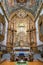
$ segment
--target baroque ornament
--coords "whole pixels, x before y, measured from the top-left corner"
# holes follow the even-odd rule
[[[26,11],[21,9],[22,10],[18,10],[18,12],[17,16],[21,18],[25,18],[27,16],[27,12]]]

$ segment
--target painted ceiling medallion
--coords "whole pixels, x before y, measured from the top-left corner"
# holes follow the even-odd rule
[[[25,18],[27,16],[27,12],[26,11],[21,9],[22,10],[18,10],[18,12],[17,16],[21,18]]]

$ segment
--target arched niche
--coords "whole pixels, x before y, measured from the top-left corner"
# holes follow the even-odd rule
[[[40,41],[43,41],[43,14],[39,16],[38,26],[39,30],[39,35]]]
[[[17,42],[17,39],[18,37],[17,37],[19,33],[24,32],[26,38],[26,42],[30,45],[31,41],[30,39],[32,39],[33,37],[32,37],[32,34],[34,36],[34,41],[32,45],[34,46],[34,45],[36,45],[36,43],[34,43],[34,42],[36,42],[35,22],[34,22],[34,16],[29,12],[25,10],[21,9],[14,12],[10,15],[9,20],[11,21],[9,22],[9,28],[12,29],[13,31],[16,30],[15,34],[14,34],[14,38],[13,38],[14,40],[13,41],[15,43],[15,41]],[[19,27],[22,27],[21,31],[17,31],[21,29]],[[29,37],[32,37],[32,38]],[[16,41],[15,38],[16,38]],[[24,29],[22,30],[22,29]],[[25,33],[25,32],[27,32]],[[9,33],[8,34],[9,35]],[[11,39],[11,37],[10,38]],[[11,31],[11,30],[10,30]],[[23,31],[24,30],[24,31]],[[30,31],[31,31],[31,32]],[[11,36],[11,35],[10,36]],[[17,35],[17,36],[16,36]],[[30,36],[31,35],[31,36]],[[25,39],[25,38],[24,38]],[[25,45],[24,46],[25,46]]]

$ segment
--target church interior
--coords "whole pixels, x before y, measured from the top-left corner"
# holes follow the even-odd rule
[[[36,65],[43,65],[43,0],[0,0],[0,65],[33,65],[31,64]]]

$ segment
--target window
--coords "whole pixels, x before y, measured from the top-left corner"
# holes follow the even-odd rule
[[[1,52],[1,48],[0,46],[0,50]]]
[[[3,30],[3,25],[4,24],[0,23],[0,34],[2,34]]]

